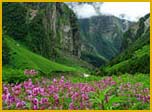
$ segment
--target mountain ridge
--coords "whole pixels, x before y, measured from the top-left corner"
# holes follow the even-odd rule
[[[107,16],[104,15],[100,16],[94,16],[90,18],[84,19],[79,19],[80,28],[82,41],[82,47],[83,45],[82,51],[82,57],[85,61],[85,54],[89,54],[88,52],[90,47],[90,55],[92,51],[94,54],[98,54],[102,57],[104,57],[104,59],[102,58],[99,60],[103,60],[98,66],[100,66],[108,62],[104,60],[108,60],[109,60],[120,52],[121,44],[121,43],[123,39],[123,34],[128,28],[131,24],[133,24],[132,22],[124,20],[125,19],[120,19],[114,16]],[[89,57],[90,56],[86,56],[86,61]],[[92,63],[89,59],[90,63]],[[85,48],[87,49],[83,49],[83,48]],[[98,57],[98,55],[95,56]],[[96,64],[98,64],[97,62]]]
[[[136,32],[128,34],[131,36],[126,36],[126,33],[130,32],[132,28],[132,25],[124,34],[124,38],[123,42],[124,48],[118,55],[111,60],[111,62],[105,66],[103,67],[101,67],[101,73],[110,75],[114,74],[127,73],[125,72],[129,73],[134,74],[138,72],[143,73],[150,73],[150,30],[149,21],[150,16],[151,15],[147,14],[139,20],[140,21],[136,23],[136,26],[138,26]],[[126,38],[131,40],[131,42],[130,43],[126,42],[126,39]],[[126,45],[124,45],[124,43],[125,41],[126,43]],[[147,27],[146,25],[147,23]]]
[[[150,15],[146,15],[145,17],[141,18],[139,22],[135,23],[122,19],[112,16],[95,16],[91,18],[78,20],[76,16],[72,10],[68,8],[68,6],[63,3],[34,3],[30,4],[26,3],[14,3],[10,4],[8,3],[4,3],[3,8],[3,43],[3,64],[9,65],[9,63],[12,59],[10,55],[8,46],[4,38],[7,38],[7,36],[24,45],[27,49],[52,61],[68,66],[75,66],[81,68],[94,69],[97,67],[106,66],[108,62],[110,66],[117,64],[122,61],[127,61],[125,60],[117,60],[121,54],[121,52],[127,52],[128,54],[126,58],[131,57],[130,51],[132,51],[136,54],[134,50],[137,46],[138,50],[137,52],[143,51],[148,49],[147,45],[150,40],[146,39],[144,41],[142,37],[148,37],[149,28],[149,24],[148,20]],[[128,46],[132,46],[136,42],[135,46],[134,46],[127,51]],[[141,44],[143,42],[142,46],[138,46],[139,42]],[[148,56],[144,57],[148,60]],[[131,33],[127,33],[131,30]],[[131,44],[129,43],[131,39]]]

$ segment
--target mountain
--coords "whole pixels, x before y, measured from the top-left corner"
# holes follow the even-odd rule
[[[147,15],[141,18],[137,23],[132,25],[124,34],[124,36],[121,49],[121,53],[112,59],[112,60],[107,66],[103,67],[101,67],[101,74],[108,74],[108,75],[126,73],[131,73],[133,74],[138,72],[143,73],[150,73],[150,26],[149,22],[150,18],[150,14],[147,14]]]
[[[132,22],[112,16],[108,15],[102,15],[100,16],[95,16],[90,18],[80,19],[79,20],[82,42],[83,40],[82,49],[82,56],[81,54],[82,59],[83,59],[95,65],[96,66],[101,66],[101,65],[106,63],[120,52],[122,42],[123,38],[123,34],[128,28],[131,24],[133,24]],[[93,59],[94,56],[94,61]]]
[[[125,49],[134,42],[142,35],[147,31],[150,25],[150,21],[149,23],[150,19],[150,14],[145,15],[144,17],[140,18],[140,20],[136,23],[132,24],[129,29],[129,30],[124,33],[124,37],[121,47],[121,51],[123,51]]]
[[[8,3],[4,3],[3,6],[3,20],[4,18],[3,25],[3,29],[8,35],[12,36],[15,40],[25,41],[26,45],[33,51],[36,53],[38,53],[43,56],[49,58],[54,57],[52,58],[56,57],[58,51],[65,52],[69,54],[74,55],[78,57],[80,57],[81,54],[80,49],[80,38],[79,29],[77,25],[77,19],[74,14],[65,4],[61,3],[14,3],[10,4]]]
[[[68,67],[74,67],[74,69],[79,69],[88,68],[92,68],[92,66],[86,62],[80,59],[81,53],[81,48],[80,33],[78,25],[78,21],[75,15],[72,10],[68,8],[68,6],[63,3],[8,3],[4,2],[3,5],[3,57],[2,55],[3,61],[3,66],[8,66],[14,68],[20,68],[24,69],[29,68],[37,69],[46,73],[53,71],[58,71],[61,67],[61,70]],[[57,64],[58,69],[54,69]],[[45,62],[45,65],[41,64]],[[20,55],[23,53],[25,55]],[[9,43],[12,41],[12,44]]]
[[[137,23],[129,21],[112,16],[101,15],[83,19],[78,19],[74,13],[66,4],[62,3],[8,3],[4,2],[3,5],[3,44],[3,49],[2,53],[3,65],[4,68],[23,69],[35,69],[47,74],[53,72],[68,71],[81,72],[83,73],[89,70],[95,69],[94,66],[99,67],[102,65],[100,72],[106,74],[111,74],[119,72],[125,72],[134,73],[136,72],[149,73],[149,57],[150,59],[149,50],[149,14],[139,20]]]

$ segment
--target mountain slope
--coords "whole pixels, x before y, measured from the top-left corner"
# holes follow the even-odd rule
[[[4,40],[7,44],[10,49],[11,58],[10,61],[9,65],[7,65],[8,67],[16,69],[23,69],[21,70],[28,69],[35,69],[42,72],[42,73],[49,74],[52,72],[60,71],[61,73],[61,71],[66,72],[66,71],[77,72],[84,72],[87,70],[85,69],[84,69],[78,66],[69,67],[65,65],[57,63],[53,61],[47,59],[37,54],[32,52],[28,49],[20,44],[21,43],[17,42],[11,38],[6,36],[5,36]],[[3,67],[5,67],[4,65]]]
[[[129,27],[129,30],[124,33],[124,37],[122,41],[121,50],[122,51],[128,47],[134,42],[147,31],[150,25],[149,20],[150,22],[150,14],[145,15],[144,17],[140,18],[141,19],[137,22],[133,24]]]
[[[99,59],[103,60],[98,62],[101,63],[96,65],[99,66],[106,63],[107,61],[105,60],[109,60],[120,52],[121,45],[123,38],[123,32],[127,30],[131,23],[131,22],[122,19],[116,18],[118,17],[110,16],[103,15],[101,16],[97,16],[90,18],[83,19],[79,19],[80,26],[83,44],[82,42],[83,49],[82,47],[82,56],[81,56],[85,61],[90,57],[85,55],[88,54],[94,54],[94,56],[99,57],[100,54],[100,57],[105,57]],[[85,58],[86,56],[86,59]]]
[[[21,41],[34,52],[52,60],[58,57],[58,51],[62,52],[65,54],[76,55],[74,56],[80,57],[81,53],[81,48],[80,50],[81,45],[80,38],[79,29],[77,23],[77,19],[75,15],[72,10],[68,8],[68,6],[63,3],[58,3],[54,2],[56,3],[3,3],[3,32],[15,39]]]
[[[38,62],[39,58],[34,55],[29,56],[28,57],[29,53],[25,53],[24,55],[19,54],[25,58],[27,57],[26,61],[28,62],[28,58],[29,62],[27,67],[32,68],[40,68],[46,72],[50,69],[49,66],[54,67],[53,62],[51,66],[51,63],[49,63],[53,61],[59,63],[66,66],[71,66],[77,69],[83,69],[80,67],[92,69],[94,67],[93,66],[89,64],[81,59],[80,60],[81,50],[81,46],[79,30],[77,19],[75,15],[72,10],[68,8],[68,6],[63,3],[3,3],[3,40],[5,40],[7,34],[13,40],[18,42],[28,49],[31,53],[36,53],[37,56],[40,55],[39,57],[44,57],[48,59],[47,62],[45,59],[46,64],[43,68],[41,65],[42,64]],[[14,66],[19,68],[26,65],[19,63],[14,60],[9,60],[10,55],[14,55],[12,54],[8,55],[7,50],[9,49],[7,44],[4,41],[3,44],[5,50],[3,50],[3,65],[14,62],[15,61],[16,65],[12,64],[13,68]],[[61,69],[62,71],[62,67],[57,67],[55,69],[59,70]],[[32,57],[34,61],[29,61],[31,60]],[[23,50],[26,52],[25,48]],[[21,49],[20,52],[22,52]],[[35,61],[34,59],[35,56]]]
[[[129,37],[126,37],[125,33],[124,40],[124,41],[128,40],[126,39],[125,38],[132,39],[132,37],[136,39],[131,41],[133,42],[129,43],[126,43],[125,46],[124,48],[125,48],[127,44],[128,47],[126,49],[123,49],[123,51],[117,56],[106,66],[101,68],[101,73],[112,75],[113,74],[126,73],[131,73],[133,74],[138,72],[143,73],[149,73],[150,71],[150,26],[147,25],[147,22],[149,22],[149,17],[145,16],[148,17],[143,21],[142,22],[140,18],[140,21],[136,24],[138,25],[139,23],[139,28],[138,26],[137,31],[136,33],[131,35],[131,33]],[[132,27],[130,27],[130,29],[126,32],[131,31],[132,31]],[[141,24],[142,24],[144,25],[140,26]],[[144,26],[146,27],[143,27]]]

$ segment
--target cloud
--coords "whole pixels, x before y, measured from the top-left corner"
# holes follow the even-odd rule
[[[96,11],[94,10],[93,6],[86,4],[82,5],[76,5],[74,8],[75,13],[76,13],[79,18],[86,18],[97,15]]]
[[[150,2],[103,2],[105,3],[101,4],[100,9],[101,14],[112,15],[116,16],[117,17],[121,18],[123,17],[125,19],[132,21],[136,21],[141,17],[150,12]],[[75,13],[76,13],[79,18],[86,18],[97,15],[97,14],[95,10],[92,5],[86,4],[82,5],[75,5],[73,9]]]
[[[123,14],[124,16],[123,18],[133,21],[136,21],[141,17],[150,12],[150,3],[148,2],[105,2],[100,9],[101,13],[104,14],[109,14],[119,17]]]

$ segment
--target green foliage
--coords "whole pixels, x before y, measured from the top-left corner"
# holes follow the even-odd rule
[[[65,51],[64,50],[64,48],[69,44],[69,47],[67,47],[67,50],[69,54],[73,54],[74,55],[79,56],[80,46],[79,36],[79,31],[77,19],[75,15],[71,9],[69,9],[69,7],[63,3],[3,3],[3,32],[16,40],[20,41],[21,42],[32,51],[40,55],[49,59],[53,60],[58,57],[57,50]],[[63,28],[65,26],[69,26],[71,31],[65,32]],[[65,43],[67,36],[68,38],[69,36],[70,42],[69,41]],[[70,48],[72,48],[72,52],[71,50]]]
[[[46,32],[45,34],[46,30],[45,32],[46,29],[44,28],[42,23],[44,14],[42,13],[38,13],[34,19],[29,23],[28,28],[29,26],[29,31],[27,36],[26,39],[26,43],[30,43],[32,44],[28,44],[28,45],[33,52],[34,50],[34,52],[39,54],[45,57],[49,58],[50,56],[51,48],[49,44],[51,44],[48,38],[47,37]],[[51,32],[50,35],[51,37]],[[50,52],[48,52],[49,50]]]
[[[139,23],[139,29],[138,29],[136,34],[136,38],[140,37],[144,32],[145,23],[144,25],[145,18],[144,20],[144,18],[140,18]]]
[[[150,71],[150,62],[149,45],[145,46],[141,49],[137,50],[130,59],[123,61],[112,66],[108,66],[100,70],[104,71],[104,73],[109,75],[116,74],[125,73],[129,73],[134,74],[139,72],[140,73],[149,73]]]
[[[148,14],[144,17],[140,18],[140,20],[136,23],[129,27],[131,28],[127,29],[129,30],[127,31],[123,34],[123,39],[121,47],[121,51],[123,51],[132,45],[130,44],[134,44],[135,41],[140,38],[144,35],[145,35],[144,32],[145,34],[146,27],[144,21],[145,23],[146,19],[148,19],[150,15]],[[148,29],[147,31],[149,31]]]
[[[3,8],[2,6],[3,12],[3,32],[7,33],[9,35],[15,39],[20,39],[18,40],[24,39],[27,34],[27,28],[28,30],[26,23],[26,11],[25,6],[24,8],[21,4],[17,3],[3,3]]]
[[[90,91],[85,93],[86,95],[88,92],[89,97],[87,98],[89,99],[86,104],[91,103],[91,105],[88,109],[93,109],[100,110],[98,109],[107,110],[142,110],[146,110],[150,109],[150,102],[137,99],[138,97],[136,96],[138,93],[144,97],[144,98],[148,96],[149,96],[150,80],[149,82],[150,78],[148,75],[144,74],[138,74],[134,75],[128,74],[122,74],[124,75],[116,76],[112,76],[112,81],[116,82],[115,85],[111,86],[112,85],[106,86],[108,84],[101,82],[106,80],[102,80],[109,77],[102,77],[90,76],[90,79],[95,79],[86,81],[83,77],[78,77],[78,75],[71,75],[71,79],[68,79],[70,75],[65,76],[65,85],[67,81],[68,82],[72,83],[72,85],[76,85],[74,84],[72,79],[79,78],[78,82],[75,83],[78,84],[85,84],[92,85],[96,92],[94,92]],[[4,67],[3,70],[3,74],[8,74],[2,77],[6,80],[5,81],[4,85],[6,85],[9,83],[16,83],[18,84],[23,78],[26,79],[23,74],[23,71],[21,70],[9,68],[9,69]],[[62,108],[67,109],[68,109],[71,102],[76,100],[72,100],[71,96],[67,98],[66,96],[67,90],[63,90],[65,91],[60,91],[58,92],[60,105],[61,105],[65,106]],[[52,78],[47,78],[44,76],[39,76],[39,74],[36,78],[35,75],[32,79],[33,84],[37,84],[35,85],[41,84],[41,81],[46,83],[45,84],[44,86],[43,82],[40,86],[45,88],[49,86],[46,86],[52,84]],[[58,81],[60,80],[61,75],[60,73],[60,76],[53,76],[58,80],[54,85],[58,86]],[[81,96],[77,97],[80,98],[77,103],[76,101],[74,105],[80,105],[78,104],[82,101]],[[54,98],[51,96],[49,96],[49,102],[54,102]],[[42,95],[38,95],[36,97],[39,101]],[[98,84],[101,84],[101,88],[98,88],[96,84],[99,82]],[[80,92],[80,95],[82,91],[77,88],[76,91]],[[28,108],[32,108],[27,103]],[[83,79],[87,82],[83,82],[82,80]],[[149,91],[145,92],[144,91],[145,89]],[[72,88],[71,90],[75,89],[76,88]],[[16,79],[17,80],[12,80],[12,79]],[[60,84],[59,88],[60,86],[63,87]],[[88,86],[83,86],[86,87]],[[15,105],[14,108],[15,110]],[[4,108],[5,109],[8,107]]]
[[[70,82],[79,83],[77,82],[87,83],[88,82],[93,83],[93,81],[98,81],[102,79],[100,76],[89,75],[91,76],[88,77],[80,76],[76,75],[78,76],[69,76],[68,79],[72,81]]]
[[[132,29],[130,29],[123,34],[123,39],[121,47],[121,51],[122,51],[129,47],[132,43],[133,42],[135,41],[134,35],[135,36],[134,34],[133,36]]]
[[[95,109],[100,110],[98,109],[111,110],[121,110],[125,108],[131,110],[135,110],[139,109],[140,110],[145,109],[149,109],[149,104],[147,103],[139,102],[134,96],[130,97],[126,96],[118,96],[118,95],[120,92],[118,88],[120,87],[120,85],[129,83],[129,84],[133,85],[138,84],[143,84],[140,88],[149,88],[150,86],[150,78],[148,74],[139,74],[139,73],[134,75],[130,74],[125,74],[118,76],[114,75],[112,76],[113,78],[117,83],[116,85],[103,90],[98,90],[100,91],[96,93],[94,92],[90,93],[90,100],[93,104]],[[108,94],[108,93],[112,93],[113,95],[108,97],[108,102],[105,100]],[[129,91],[126,91],[125,94],[130,94]],[[103,76],[102,78],[104,78]],[[129,109],[128,107],[129,105]]]
[[[139,73],[133,74],[135,75],[126,73],[124,74],[119,74],[119,76],[118,76],[114,74],[112,76],[115,81],[120,84],[123,83],[128,83],[128,82],[132,84],[141,83],[142,83],[144,88],[149,88],[150,86],[150,79],[149,74],[145,74]]]
[[[106,64],[107,61],[108,63],[107,58],[106,60],[103,56],[95,54],[82,52],[81,59],[86,61],[91,64],[97,67],[101,67],[99,66],[104,65]]]
[[[57,63],[49,60],[39,55],[32,52],[23,46],[19,43],[9,37],[6,37],[6,41],[9,46],[11,49],[10,54],[11,52],[12,58],[11,63],[8,65],[10,66],[17,69],[17,68],[20,69],[35,69],[42,72],[42,73],[49,74],[53,71],[65,71],[82,72],[86,70],[80,67],[72,67],[66,66],[62,64]]]
[[[126,49],[118,55],[118,56],[111,60],[111,63],[110,61],[109,65],[113,65],[121,62],[131,58],[132,56],[133,58],[133,55],[137,50],[142,49],[143,46],[148,45],[149,45],[150,41],[150,37],[149,39],[150,35],[149,31],[147,32],[141,37],[140,37],[132,44]]]
[[[24,75],[24,71],[20,69],[15,69],[7,67],[4,67],[3,65],[2,74],[3,74],[2,77],[2,81],[8,83],[17,83],[22,82],[28,79],[28,77]]]
[[[75,56],[72,56],[63,52],[59,51],[58,50],[58,55],[59,55],[56,59],[55,57],[55,62],[63,64],[67,66],[70,66],[78,69],[83,71],[85,74],[85,72],[89,72],[90,69],[91,71],[94,67],[90,64],[79,58]]]
[[[145,55],[149,55],[150,51],[150,46],[148,45],[143,46],[140,50],[139,48],[137,51],[135,51],[134,57],[139,57],[139,58]]]
[[[116,89],[114,87],[110,87],[101,91],[99,91],[99,93],[92,92],[90,95],[90,100],[93,104],[95,108],[99,110],[99,109],[106,110],[111,110],[116,109],[116,106],[113,106],[114,103],[120,103],[125,102],[126,97],[116,96],[117,93],[116,93],[113,95],[109,97],[108,96],[108,91],[109,92],[111,92],[111,89],[113,91]],[[107,96],[108,98],[107,100]]]
[[[101,15],[103,16],[97,16],[90,18],[80,19],[79,22],[80,26],[81,36],[83,43],[84,43],[90,46],[91,46],[92,49],[89,53],[89,49],[87,45],[85,53],[83,50],[82,55],[82,59],[98,67],[105,64],[107,61],[100,57],[103,57],[109,60],[113,57],[117,55],[119,52],[123,34],[122,30],[124,26],[123,26],[122,22],[123,21],[118,18],[111,16],[107,16]],[[97,56],[94,52],[97,52],[98,54]],[[111,27],[114,26],[116,27]],[[88,53],[86,53],[87,51]],[[93,56],[92,54],[93,52]]]
[[[135,74],[136,73],[149,73],[150,71],[150,38],[149,29],[147,29],[147,31],[133,43],[125,50],[116,57],[106,66],[102,68],[101,69],[101,74],[105,74],[110,75],[114,74],[127,73]]]
[[[10,49],[7,44],[5,40],[5,37],[3,37],[2,40],[2,64],[5,65],[10,63],[11,58]]]

